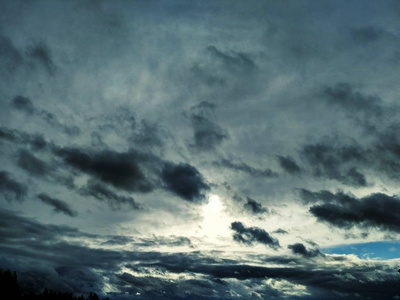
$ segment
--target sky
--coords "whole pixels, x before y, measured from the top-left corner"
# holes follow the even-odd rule
[[[65,1],[0,1],[0,268],[16,270],[21,285],[26,291],[40,292],[45,288],[78,294],[93,292],[112,299],[358,299],[399,299],[400,209],[399,187],[400,175],[399,96],[400,90],[400,3],[396,1],[286,1],[173,1]]]

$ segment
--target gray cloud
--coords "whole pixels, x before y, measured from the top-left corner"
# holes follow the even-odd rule
[[[34,45],[30,46],[27,50],[27,56],[31,58],[36,61],[45,68],[45,69],[51,76],[55,76],[54,75],[56,68],[56,67],[51,57],[51,52],[49,48],[46,44],[42,42],[39,42]]]
[[[243,162],[236,162],[226,159],[221,159],[223,160],[214,162],[214,165],[221,167],[227,168],[233,170],[242,172],[254,177],[258,177],[273,178],[279,176],[275,172],[267,168],[265,169],[261,169],[253,167]]]
[[[11,107],[15,109],[23,112],[29,115],[34,115],[40,118],[50,125],[56,128],[60,129],[65,133],[69,135],[80,135],[80,128],[75,125],[66,125],[60,122],[58,118],[52,113],[44,109],[41,110],[36,108],[33,103],[29,98],[18,95],[12,99],[11,103]]]
[[[29,114],[33,114],[35,110],[34,106],[31,100],[28,98],[18,95],[13,98],[11,104],[13,108],[23,111]]]
[[[261,214],[266,213],[269,211],[260,204],[262,203],[259,203],[256,201],[248,197],[247,198],[247,203],[244,204],[244,208],[251,212],[251,213],[256,214]]]
[[[291,174],[299,174],[301,171],[300,167],[297,164],[292,157],[285,157],[278,155],[277,157],[280,165],[285,171]]]
[[[44,203],[52,207],[53,207],[53,211],[57,213],[62,213],[71,217],[75,217],[77,216],[77,212],[72,209],[67,203],[61,200],[48,196],[47,194],[42,193],[36,196]]]
[[[21,183],[15,180],[11,174],[9,172],[5,171],[0,171],[0,190],[1,190],[4,197],[7,201],[11,201],[15,200],[18,201],[22,201],[26,195],[27,193],[27,187]]]
[[[88,195],[93,197],[100,201],[104,201],[114,210],[119,210],[128,208],[130,209],[134,209],[138,210],[143,209],[143,206],[135,201],[132,197],[120,195],[107,188],[105,184],[98,183],[91,180],[85,187],[81,188],[80,194],[84,195]]]
[[[321,142],[322,143],[305,145],[301,152],[302,157],[310,164],[314,176],[319,177],[324,177],[330,179],[334,179],[346,185],[358,187],[367,186],[367,181],[364,174],[363,174],[357,169],[356,165],[361,165],[367,161],[367,156],[363,149],[356,146],[357,145],[332,146],[327,143]]]
[[[318,249],[314,249],[308,250],[306,248],[302,243],[294,243],[296,244],[288,245],[288,247],[294,254],[298,254],[306,258],[312,258],[318,256],[323,256],[323,255]]]
[[[15,47],[10,38],[0,35],[0,65],[3,66],[7,70],[11,72],[21,64],[22,60],[22,56],[18,49]]]
[[[357,42],[361,44],[364,44],[377,42],[382,39],[386,37],[390,36],[390,34],[384,30],[378,27],[374,26],[369,26],[353,29],[350,31],[352,38]]]
[[[26,150],[20,150],[18,153],[18,158],[17,162],[18,166],[25,170],[26,171],[30,174],[34,176],[45,176],[49,173],[50,169],[47,163],[36,157],[28,151]]]
[[[280,228],[276,230],[272,233],[281,234],[288,234],[288,231],[287,231],[283,229]]]
[[[218,146],[222,141],[228,137],[228,136],[221,127],[211,121],[204,116],[196,115],[192,115],[190,117],[194,132],[194,147],[199,150],[211,150]]]
[[[249,245],[251,245],[255,242],[261,243],[266,245],[276,250],[276,249],[280,248],[279,241],[271,236],[264,230],[260,228],[254,227],[247,227],[242,223],[237,221],[232,223],[231,224],[231,229],[235,232],[233,238],[235,241]]]
[[[331,87],[327,87],[323,90],[323,94],[328,102],[328,103],[341,109],[349,118],[362,126],[368,131],[376,129],[376,122],[381,120],[383,115],[387,117],[392,115],[392,111],[385,109],[381,99],[375,95],[367,95],[357,91],[355,89],[350,83],[339,83],[336,85]]]
[[[189,117],[193,130],[194,134],[193,138],[194,140],[194,144],[189,145],[199,151],[208,151],[213,150],[223,142],[223,140],[227,139],[228,135],[226,131],[212,120],[212,116],[214,112],[217,107],[215,104],[208,102],[204,101],[199,104],[191,108],[191,112]]]
[[[45,149],[48,144],[46,140],[44,139],[43,135],[37,134],[31,134],[24,132],[3,127],[4,128],[0,128],[0,139],[20,144],[28,145],[29,146],[34,150],[41,150]]]

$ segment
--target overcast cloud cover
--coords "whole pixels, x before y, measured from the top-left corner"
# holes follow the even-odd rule
[[[110,1],[16,1],[0,0],[0,192],[0,268],[16,270],[25,290],[41,292],[45,287],[79,294],[93,291],[113,299],[400,299],[399,254],[400,212],[400,101],[400,3],[396,1]]]

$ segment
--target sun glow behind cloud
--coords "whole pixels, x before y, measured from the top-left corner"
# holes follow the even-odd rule
[[[215,239],[219,236],[226,236],[229,234],[229,230],[226,229],[229,228],[229,221],[224,209],[225,208],[221,199],[218,195],[209,195],[208,203],[204,205],[202,209],[203,221],[202,227],[203,231],[202,231],[205,236],[211,239]]]

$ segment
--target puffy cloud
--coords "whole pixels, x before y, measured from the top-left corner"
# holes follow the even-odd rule
[[[322,256],[323,254],[317,249],[315,249],[307,250],[303,243],[294,243],[296,244],[288,245],[288,247],[294,254],[298,254],[306,258],[312,258],[318,256]]]
[[[183,199],[189,201],[194,202],[198,202],[203,200],[205,196],[204,192],[208,190],[209,188],[203,177],[196,168],[188,164],[180,164],[166,163],[163,168],[161,176],[162,179],[165,184],[166,189],[177,195]]]
[[[359,198],[339,192],[335,194],[325,191],[315,193],[308,191],[302,191],[302,197],[308,202],[322,201],[322,203],[311,206],[310,211],[318,220],[328,223],[328,224],[342,228],[349,228],[356,226],[363,228],[375,228],[397,232],[400,232],[400,227],[396,221],[400,215],[400,200],[395,196],[391,196],[381,193],[371,194],[365,197]]]
[[[235,241],[249,245],[251,245],[255,242],[261,243],[266,245],[274,249],[280,248],[279,241],[271,236],[264,230],[260,228],[256,227],[247,227],[242,223],[238,221],[231,223],[231,229],[235,232],[233,238]]]
[[[266,213],[269,211],[260,204],[262,203],[259,203],[256,201],[248,197],[247,198],[247,203],[244,204],[245,209],[246,209],[249,211],[254,214],[261,214]]]

